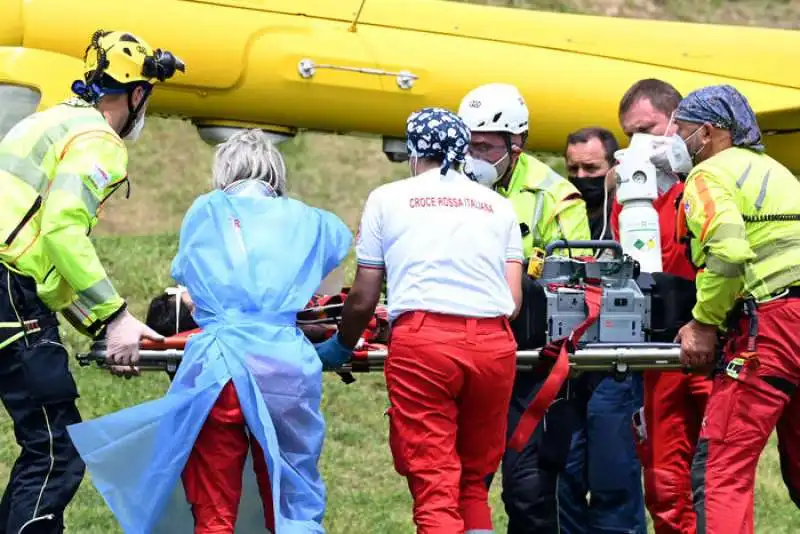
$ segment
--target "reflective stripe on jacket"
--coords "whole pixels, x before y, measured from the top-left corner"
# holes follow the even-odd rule
[[[127,179],[127,151],[124,143],[96,108],[71,101],[27,117],[15,126],[0,143],[0,226],[0,260],[15,271],[35,279],[39,296],[50,309],[61,312],[73,324],[85,333],[95,333],[104,321],[125,304],[108,278],[88,235],[97,222],[97,213],[104,200]]]
[[[790,286],[800,283],[800,221],[785,220],[789,214],[800,216],[800,182],[789,170],[767,155],[742,148],[732,147],[695,166],[687,180],[682,204],[685,230],[688,234],[693,264],[703,269],[697,276],[697,304],[694,310],[695,319],[704,323],[721,326],[734,302],[740,295],[762,300]]]

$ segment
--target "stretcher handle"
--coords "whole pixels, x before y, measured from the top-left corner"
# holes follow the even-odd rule
[[[622,258],[624,254],[622,246],[619,242],[612,240],[557,240],[548,244],[545,248],[545,255],[550,256],[556,249],[583,249],[602,250],[609,249],[614,251],[616,259]]]
[[[200,328],[177,335],[165,337],[163,341],[156,341],[148,339],[142,339],[139,344],[140,350],[144,350],[157,351],[174,349],[179,350],[185,349],[188,338],[197,333],[200,333]],[[100,339],[92,343],[91,351],[105,351],[107,347],[107,343],[105,339]]]

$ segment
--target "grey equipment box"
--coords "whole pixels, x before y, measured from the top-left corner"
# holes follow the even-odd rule
[[[622,344],[646,342],[645,334],[650,325],[649,297],[642,292],[635,281],[638,269],[636,262],[630,256],[624,255],[620,244],[615,241],[555,241],[547,247],[542,275],[538,281],[544,288],[546,300],[547,332],[547,342],[568,336],[587,316],[584,291],[578,288],[551,288],[549,284],[580,284],[587,279],[596,286],[598,280],[602,290],[601,310],[599,320],[594,323],[581,338],[580,343],[599,343]],[[554,249],[610,249],[615,253],[609,257],[602,257],[594,262],[588,262],[565,256],[551,256]]]

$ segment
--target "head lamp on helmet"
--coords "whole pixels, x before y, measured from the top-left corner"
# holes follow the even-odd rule
[[[152,55],[145,58],[142,71],[143,75],[151,79],[155,78],[162,82],[174,76],[176,71],[185,72],[185,63],[168,51],[164,51],[160,49],[156,49]]]
[[[103,88],[115,89],[131,84],[147,83],[151,85],[157,81],[164,81],[174,76],[176,71],[185,72],[185,64],[170,52],[159,49],[153,49],[142,39],[130,33],[98,30],[93,36],[84,56],[84,76],[86,85],[95,84]]]

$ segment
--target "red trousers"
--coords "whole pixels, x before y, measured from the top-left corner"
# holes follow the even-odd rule
[[[245,420],[232,380],[224,386],[201,431],[191,453],[182,475],[185,492],[195,520],[194,534],[234,534],[235,527],[242,490],[242,480],[245,462],[251,446],[255,471],[264,509],[266,527],[274,532],[271,488],[263,451],[254,436],[248,437]]]
[[[493,530],[486,478],[497,470],[505,448],[508,407],[516,369],[516,344],[506,318],[475,319],[419,312],[403,314],[393,324],[385,373],[390,404],[390,444],[396,471],[406,477],[414,503],[414,519],[418,534],[457,534]]]
[[[797,388],[800,382],[800,299],[785,298],[759,305],[755,357],[748,359],[740,370],[735,360],[728,365],[729,371],[718,376],[715,380],[693,465],[694,504],[697,515],[698,534],[754,534],[754,491],[757,463],[771,433],[777,427],[783,477],[793,501],[800,507],[800,395]],[[740,324],[740,335],[735,336],[725,349],[726,362],[737,356],[746,356],[749,320],[745,317]]]
[[[648,438],[637,446],[644,473],[645,503],[652,518],[656,534],[696,534],[695,515],[692,504],[691,483],[691,465],[700,432],[701,424],[713,382],[705,376],[685,374],[681,372],[644,371],[644,418]]]

